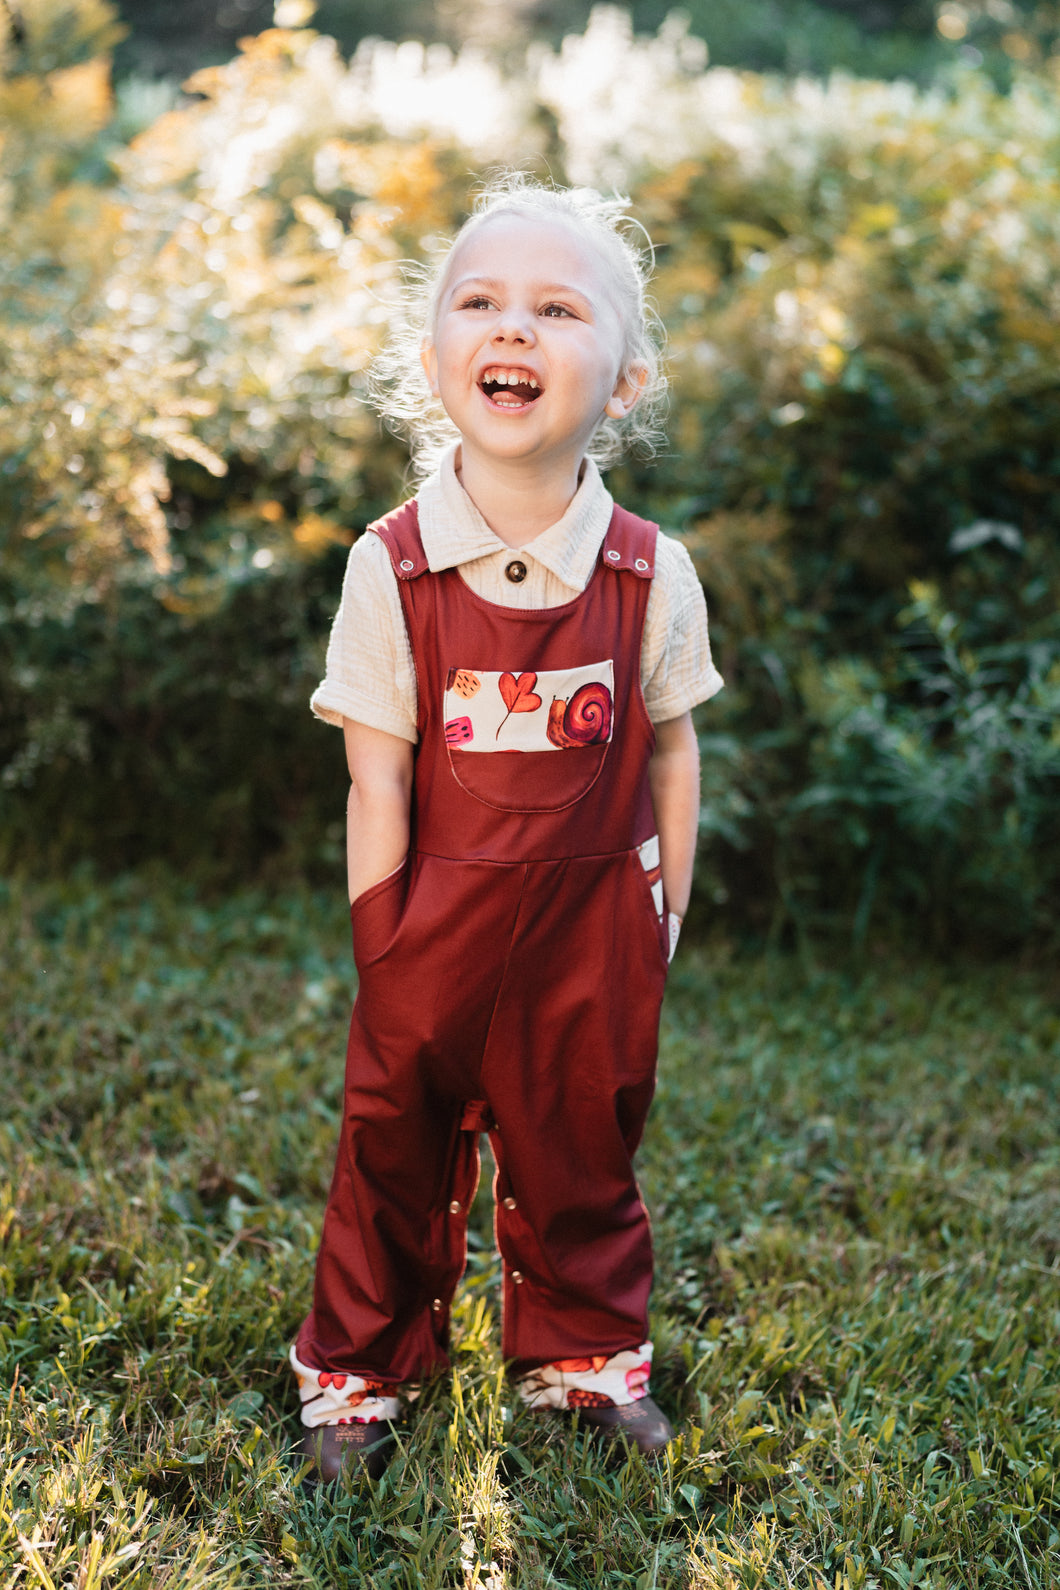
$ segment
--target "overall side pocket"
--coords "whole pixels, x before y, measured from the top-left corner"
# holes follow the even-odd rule
[[[410,860],[407,856],[398,868],[357,896],[350,906],[350,914],[354,961],[359,973],[381,958],[391,946],[400,926],[408,894]]]
[[[631,857],[632,868],[634,875],[634,889],[643,903],[643,910],[651,929],[655,944],[664,966],[668,971],[669,963],[669,948],[665,926],[666,908],[664,898],[662,917],[659,912],[651,882],[637,852],[632,852]],[[658,887],[661,893],[661,881]]]

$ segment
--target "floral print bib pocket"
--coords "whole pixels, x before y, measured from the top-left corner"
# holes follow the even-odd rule
[[[609,659],[571,669],[491,671],[458,666],[449,668],[442,707],[445,737],[454,778],[471,794],[491,806],[514,811],[558,810],[578,800],[598,778],[614,731],[614,664]],[[497,759],[488,753],[523,753],[516,768],[507,756]],[[554,758],[555,751],[579,751],[578,757]]]

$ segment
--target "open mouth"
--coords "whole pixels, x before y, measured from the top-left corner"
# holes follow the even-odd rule
[[[542,389],[536,377],[523,369],[497,366],[486,369],[480,381],[480,388],[496,407],[515,409],[527,407],[540,397]]]

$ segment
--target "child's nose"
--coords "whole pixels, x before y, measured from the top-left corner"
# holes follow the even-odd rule
[[[499,316],[495,329],[493,339],[495,343],[509,341],[529,344],[535,340],[533,318],[530,312],[511,306],[503,310]]]

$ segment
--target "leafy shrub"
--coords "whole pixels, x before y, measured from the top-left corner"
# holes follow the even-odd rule
[[[1048,92],[1030,82],[1005,99],[971,78],[959,99],[849,82],[785,89],[745,79],[713,129],[713,149],[644,184],[640,202],[665,250],[658,289],[674,346],[676,452],[663,481],[671,522],[687,525],[716,617],[716,639],[730,687],[710,716],[721,725],[716,778],[733,781],[723,800],[730,847],[719,888],[733,899],[756,901],[767,922],[810,924],[842,902],[863,933],[874,901],[888,900],[932,925],[1017,937],[1056,911],[1056,831],[1045,819],[1056,794],[1057,754],[1044,719],[1027,718],[1031,698],[1060,655],[1056,616],[1060,393],[1053,356],[1060,272],[1053,165],[1059,128]],[[939,718],[930,688],[918,692],[906,612],[914,585],[932,590],[939,623],[963,628],[980,663],[952,674],[949,691],[969,703],[965,717]],[[921,746],[921,756],[894,761],[888,748],[899,723]],[[985,524],[1022,549],[1014,555],[995,540],[954,555]],[[659,482],[637,481],[659,504]]]
[[[342,549],[329,556],[289,565],[278,575],[254,567],[242,552],[227,551],[231,568],[208,614],[199,601],[183,610],[172,581],[162,590],[140,569],[114,583],[97,601],[71,601],[65,612],[24,599],[7,602],[0,648],[0,752],[5,810],[1,841],[8,866],[28,860],[55,869],[87,856],[115,869],[151,856],[217,883],[247,877],[282,850],[286,866],[340,875],[346,787],[340,746],[324,743],[305,705],[319,676],[328,619],[342,575]]]
[[[1053,615],[1043,600],[1046,582],[1017,571],[1017,589],[1002,607],[992,579],[961,615],[943,608],[937,586],[914,583],[916,599],[899,617],[898,643],[878,659],[836,659],[820,671],[807,663],[801,687],[811,726],[807,781],[788,803],[779,831],[789,880],[833,847],[833,863],[790,901],[797,919],[843,890],[854,909],[853,934],[863,941],[878,894],[938,941],[951,932],[959,910],[998,938],[1016,941],[1049,928],[1060,884],[1060,647]],[[1008,573],[984,560],[983,575]]]

